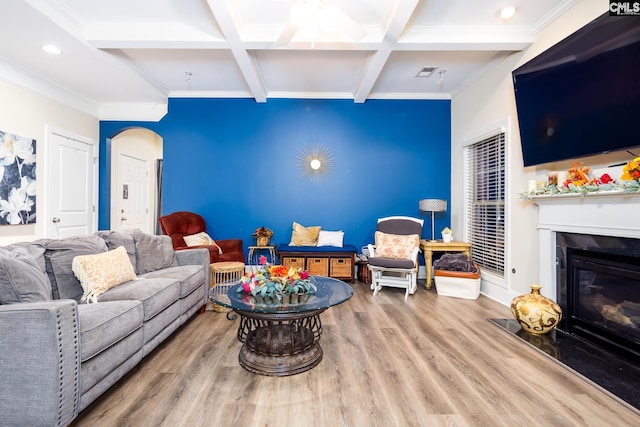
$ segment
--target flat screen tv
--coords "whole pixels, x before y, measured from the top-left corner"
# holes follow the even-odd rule
[[[610,17],[607,12],[538,56],[512,72],[524,165],[529,166],[632,148],[640,145],[640,17]]]

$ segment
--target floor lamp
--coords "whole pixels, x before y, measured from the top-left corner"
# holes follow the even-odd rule
[[[432,233],[431,240],[432,242],[436,240],[434,236],[434,218],[435,212],[446,212],[447,206],[447,201],[440,199],[424,199],[419,201],[419,210],[423,212],[431,212],[431,229]]]

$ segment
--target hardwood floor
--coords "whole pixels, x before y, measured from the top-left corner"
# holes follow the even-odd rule
[[[275,378],[252,374],[240,367],[237,360],[240,344],[236,337],[238,320],[228,321],[223,313],[208,311],[194,318],[109,391],[83,412],[72,426],[449,426],[639,426],[640,412],[489,322],[487,318],[512,318],[509,309],[483,296],[476,300],[439,297],[434,289],[427,290],[422,286],[405,302],[403,289],[386,288],[374,299],[367,284],[356,283],[354,298],[322,313],[324,358],[317,367],[308,372],[288,377]]]

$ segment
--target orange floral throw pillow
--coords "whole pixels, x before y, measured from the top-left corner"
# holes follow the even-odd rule
[[[375,233],[375,256],[380,257],[398,259],[411,259],[414,248],[418,247],[420,238],[418,234],[406,235],[399,235],[389,234],[377,231]]]

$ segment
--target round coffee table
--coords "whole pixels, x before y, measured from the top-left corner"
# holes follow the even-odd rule
[[[321,313],[331,307],[347,301],[353,294],[353,289],[344,282],[329,277],[313,276],[318,290],[315,294],[308,294],[285,299],[281,302],[254,298],[237,291],[237,286],[230,286],[225,296],[213,294],[212,299],[218,304],[228,307],[240,316],[237,338],[243,344],[239,353],[239,362],[242,367],[254,373],[272,376],[287,376],[307,371],[318,365],[324,355],[319,343],[322,332]],[[227,317],[232,320],[237,317],[227,312]]]

